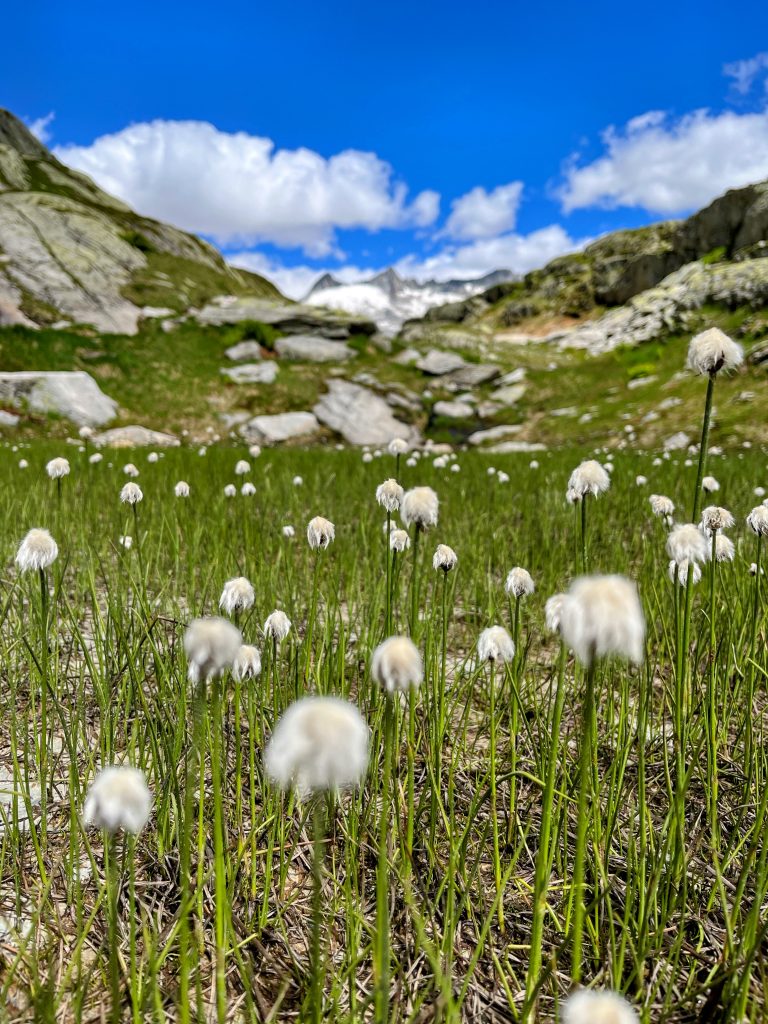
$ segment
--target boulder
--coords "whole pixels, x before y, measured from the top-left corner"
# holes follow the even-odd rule
[[[499,376],[500,370],[495,364],[476,364],[469,363],[450,373],[450,384],[456,388],[473,388]]]
[[[274,382],[278,373],[278,366],[276,362],[271,360],[257,363],[246,363],[232,368],[222,368],[220,372],[234,382],[241,384],[270,384]]]
[[[299,439],[308,439],[320,430],[320,425],[315,415],[311,412],[302,411],[268,415],[259,415],[250,419],[240,427],[240,433],[247,442],[268,445]]]
[[[178,447],[180,443],[179,439],[171,434],[158,431],[138,425],[129,425],[108,430],[96,435],[92,439],[92,443],[99,447],[125,448],[138,447]]]
[[[345,440],[354,445],[384,445],[396,438],[402,438],[409,442],[417,437],[414,429],[396,419],[385,400],[363,386],[344,380],[329,380],[327,384],[328,391],[314,407],[314,412],[320,422],[343,436]]]
[[[522,428],[522,424],[511,424],[507,425],[501,425],[482,430],[476,431],[469,436],[468,441],[472,446],[481,446],[490,443],[495,443],[505,438],[520,432]]]
[[[253,320],[269,325],[284,334],[311,334],[342,341],[355,334],[374,335],[377,329],[374,322],[366,319],[329,311],[319,307],[275,301],[251,297],[240,297],[229,295],[216,298],[195,313],[196,320],[208,324],[232,324],[247,320]]]
[[[521,397],[525,394],[526,389],[526,385],[522,384],[514,384],[498,388],[491,392],[491,400],[495,401],[504,406],[511,406],[518,402]]]
[[[15,427],[18,423],[20,417],[4,410],[0,410],[0,427]]]
[[[93,378],[85,371],[23,371],[0,373],[0,400],[4,400],[13,405],[25,405],[34,412],[58,414],[81,426],[101,426],[114,418],[117,411],[117,403],[102,392]]]
[[[313,335],[299,334],[294,334],[275,340],[275,350],[279,356],[286,359],[313,362],[339,362],[354,357],[357,353],[342,341],[335,341]]]
[[[393,362],[394,362],[400,365],[411,365],[417,362],[420,357],[420,354],[418,350],[413,348],[405,348],[393,357]]]
[[[236,362],[248,360],[253,361],[261,359],[262,354],[260,344],[254,340],[244,340],[226,349],[225,354],[229,359]]]
[[[443,376],[465,366],[465,361],[458,353],[444,351],[436,349],[431,349],[415,363],[416,367],[424,373],[434,376]]]
[[[485,450],[495,454],[511,454],[518,453],[537,452],[546,450],[546,446],[542,443],[519,441],[504,441],[491,446]]]
[[[474,409],[472,405],[465,402],[456,400],[457,401],[439,401],[434,404],[433,411],[435,415],[453,419],[465,419],[474,416]]]
[[[676,451],[686,449],[692,442],[691,437],[683,431],[679,431],[666,439],[663,445],[665,451]]]

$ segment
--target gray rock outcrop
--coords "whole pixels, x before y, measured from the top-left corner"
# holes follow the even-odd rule
[[[327,383],[328,392],[316,403],[313,411],[320,422],[343,436],[352,445],[384,445],[397,437],[410,441],[416,438],[417,432],[411,427],[396,419],[386,401],[367,388],[344,380],[331,379]]]
[[[300,334],[293,334],[275,340],[275,350],[280,357],[285,359],[320,363],[345,361],[355,356],[356,352],[342,341],[329,340],[321,336]]]
[[[272,360],[256,363],[245,363],[234,367],[222,368],[219,372],[234,382],[241,384],[270,384],[274,382],[278,373],[278,364]]]
[[[96,435],[92,438],[92,443],[99,447],[125,448],[142,447],[176,447],[180,445],[179,439],[172,434],[155,430],[139,425],[130,425],[111,429]]]
[[[102,392],[93,378],[84,371],[24,371],[0,373],[0,399],[19,407],[25,406],[34,412],[57,414],[81,426],[101,426],[113,419],[117,411],[117,403]]]
[[[315,415],[310,412],[301,411],[270,415],[259,415],[250,419],[240,427],[240,435],[250,443],[269,445],[295,440],[308,440],[320,431],[320,425]]]

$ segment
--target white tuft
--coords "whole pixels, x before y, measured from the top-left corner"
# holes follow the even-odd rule
[[[21,572],[44,570],[52,565],[58,554],[58,547],[54,539],[46,529],[33,528],[27,534],[22,541],[17,551],[15,561]]]
[[[458,557],[455,551],[447,545],[439,544],[437,547],[433,556],[433,567],[436,571],[441,570],[446,574],[456,567],[458,561]]]
[[[753,533],[759,536],[768,536],[768,506],[763,504],[752,509],[746,518],[746,523]]]
[[[560,628],[561,616],[563,604],[566,599],[566,595],[561,592],[550,597],[545,604],[545,619],[548,630],[552,632],[558,632]]]
[[[220,675],[227,669],[231,667],[242,643],[242,637],[239,630],[227,620],[219,617],[208,617],[192,620],[184,635],[184,647],[188,662],[188,677],[191,683],[203,682]]]
[[[263,628],[264,635],[280,642],[288,636],[292,625],[290,620],[286,614],[280,610],[275,610],[266,618]]]
[[[717,328],[710,328],[691,339],[688,352],[688,367],[698,374],[715,376],[721,369],[731,370],[740,365],[743,359],[743,351],[742,347]]]
[[[375,681],[390,695],[419,687],[423,680],[423,664],[421,655],[415,645],[409,638],[402,636],[392,636],[382,642],[373,652],[371,663],[371,673]]]
[[[510,661],[514,658],[515,650],[515,645],[507,630],[503,626],[496,625],[484,629],[479,636],[477,646],[478,657],[481,662],[505,663]]]
[[[390,533],[390,549],[395,552],[402,552],[406,550],[410,547],[410,537],[406,530],[398,529],[393,529]]]
[[[439,504],[438,497],[432,488],[423,486],[410,489],[404,495],[401,506],[401,517],[406,527],[414,525],[418,528],[423,529],[436,526],[438,521],[438,508]]]
[[[219,607],[228,614],[245,611],[253,606],[255,598],[254,588],[248,579],[243,577],[229,579],[225,584],[220,598]]]
[[[505,589],[506,593],[518,598],[532,594],[535,589],[535,584],[529,572],[525,569],[521,567],[515,567],[508,573],[505,584]]]
[[[581,463],[572,473],[568,483],[567,494],[573,494],[578,501],[588,494],[596,496],[607,491],[610,485],[610,476],[604,467],[595,460],[588,460]]]
[[[129,482],[122,487],[120,494],[120,502],[135,505],[143,500],[143,492],[137,483]]]
[[[399,509],[404,496],[404,489],[394,478],[390,478],[378,486],[376,492],[376,500],[383,508],[389,512],[393,512]]]
[[[692,581],[695,584],[699,582],[701,578],[701,567],[695,562],[691,562],[687,559],[680,562],[673,560],[669,561],[668,572],[670,580],[674,583],[676,579],[680,586],[687,586],[689,569],[691,565],[693,566]]]
[[[235,475],[246,475],[250,473],[251,467],[249,463],[245,460],[238,460],[236,464],[234,469]]]
[[[707,562],[709,555],[709,549],[705,538],[697,527],[692,523],[676,525],[667,537],[666,547],[667,553],[671,559],[679,563],[687,561],[700,562]]]
[[[241,681],[250,678],[254,678],[258,677],[261,671],[261,660],[259,651],[255,646],[243,644],[240,647],[235,657],[232,668],[232,674],[236,680]]]
[[[561,1024],[637,1024],[639,1019],[635,1011],[625,999],[618,994],[610,991],[600,991],[582,990],[575,993],[567,999],[561,1010]]]
[[[62,457],[58,457],[49,461],[46,466],[46,472],[51,479],[58,479],[70,474],[70,465],[67,459]]]
[[[333,523],[320,516],[316,516],[310,521],[307,528],[307,538],[310,548],[314,550],[321,549],[325,549],[335,540],[335,528]]]
[[[618,575],[578,577],[571,585],[561,610],[561,630],[564,640],[583,664],[590,665],[594,659],[615,655],[640,664],[644,656],[645,622],[636,585],[633,581]]]
[[[144,828],[150,816],[152,805],[152,795],[147,786],[143,773],[138,769],[127,766],[111,766],[104,769],[97,774],[87,793],[83,813],[85,823],[114,833],[120,830],[136,835]]]

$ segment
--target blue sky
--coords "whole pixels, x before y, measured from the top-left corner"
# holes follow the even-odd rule
[[[6,44],[0,69],[0,103],[28,121],[62,157],[144,212],[206,235],[236,261],[268,273],[295,296],[326,268],[349,280],[391,264],[418,277],[473,276],[503,265],[522,272],[605,231],[687,213],[731,186],[768,176],[768,5],[749,0],[729,10],[716,3],[575,4],[445,3],[362,5],[358,3],[186,4],[165,1],[112,8],[90,2],[13,7],[2,16]]]

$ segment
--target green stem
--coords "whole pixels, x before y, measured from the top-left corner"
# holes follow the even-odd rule
[[[390,828],[390,796],[393,755],[393,742],[395,723],[395,710],[393,697],[387,693],[384,703],[384,755],[379,833],[376,887],[376,954],[374,967],[375,987],[375,1024],[388,1024],[389,1014],[390,957],[389,926],[389,876],[388,843]]]
[[[584,894],[587,836],[589,819],[589,801],[594,796],[591,792],[593,747],[595,742],[593,730],[595,695],[595,679],[594,658],[592,658],[586,672],[584,705],[581,725],[582,737],[580,745],[577,833],[572,889],[575,901],[572,922],[572,951],[571,974],[574,984],[581,980],[584,920],[586,911]]]
[[[310,1018],[313,1024],[320,1024],[322,1017],[322,1005],[324,982],[324,961],[321,942],[323,913],[322,904],[322,880],[325,843],[326,815],[324,794],[316,794],[313,801],[313,853],[312,866],[313,888],[313,911],[311,945],[311,971]]]
[[[503,932],[504,926],[504,913],[502,893],[502,876],[500,856],[499,827],[497,809],[497,732],[495,690],[495,662],[491,660],[490,665],[489,704],[490,730],[490,809],[492,824],[494,873],[497,903],[497,912],[499,927]]]
[[[715,375],[710,374],[708,380],[703,424],[700,445],[699,456],[691,522],[696,523],[701,507],[702,484],[706,465],[708,441],[715,379]]]
[[[119,880],[117,842],[116,834],[105,832],[105,867],[108,896],[108,920],[109,966],[111,1005],[110,1020],[112,1024],[121,1024],[121,1000],[118,917],[118,896]]]
[[[227,1011],[225,956],[227,906],[227,885],[225,851],[226,845],[223,806],[221,760],[222,738],[222,681],[218,676],[211,683],[211,731],[212,735],[211,758],[211,777],[214,807],[214,837],[215,911],[215,952],[217,1024],[225,1024]]]

